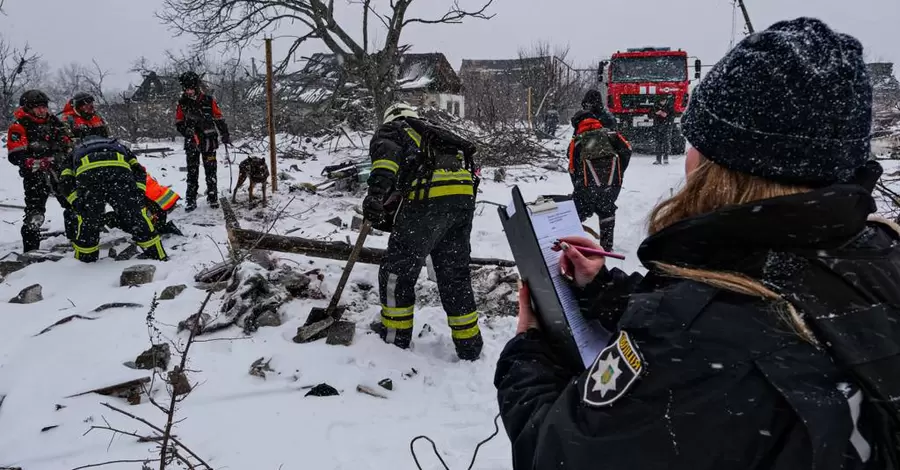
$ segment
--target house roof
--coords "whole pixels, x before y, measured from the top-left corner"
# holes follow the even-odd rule
[[[500,73],[521,73],[553,66],[553,58],[549,56],[543,56],[543,57],[490,60],[481,60],[463,59],[461,65],[460,74],[471,73],[475,72],[495,74]]]
[[[439,93],[461,93],[463,86],[461,80],[443,53],[434,52],[432,53],[408,53],[401,56],[398,72],[398,87],[404,91],[412,91],[421,90]],[[341,64],[338,56],[331,54],[318,53],[310,56],[300,74],[320,77],[324,79],[337,79]]]

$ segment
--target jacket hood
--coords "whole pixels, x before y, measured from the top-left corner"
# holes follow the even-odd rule
[[[62,114],[66,115],[67,114],[78,114],[74,107],[71,99],[66,102],[66,103],[62,111]]]
[[[849,243],[865,229],[868,216],[877,209],[869,187],[870,178],[880,176],[880,166],[874,162],[855,184],[835,185],[804,193],[756,201],[723,209],[678,222],[645,239],[638,251],[638,256],[645,266],[659,262],[690,268],[747,272],[755,263],[764,262],[767,253],[838,248]]]
[[[46,122],[49,118],[50,114],[48,112],[48,117],[44,118],[39,118],[24,109],[24,108],[20,107],[15,110],[13,115],[15,119],[27,119],[32,121],[38,124],[42,124]]]

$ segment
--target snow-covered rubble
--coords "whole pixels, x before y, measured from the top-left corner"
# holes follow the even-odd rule
[[[383,343],[367,327],[378,316],[377,265],[356,264],[344,294],[345,319],[355,322],[357,330],[351,347],[331,346],[322,341],[298,345],[291,340],[313,307],[325,307],[339,279],[344,262],[273,252],[274,270],[249,262],[239,266],[232,288],[215,290],[205,310],[210,325],[237,325],[203,335],[191,348],[186,373],[193,390],[178,406],[177,437],[217,469],[413,469],[409,440],[423,433],[434,439],[451,468],[464,468],[476,444],[491,433],[497,406],[492,379],[497,356],[515,330],[515,269],[484,268],[473,271],[485,338],[483,357],[475,363],[458,361],[434,283],[421,273],[413,349],[404,351]],[[190,215],[178,208],[172,217],[186,236],[166,236],[164,243],[172,259],[167,262],[102,260],[90,265],[75,261],[69,252],[62,260],[33,263],[8,273],[0,285],[0,299],[10,299],[32,284],[41,284],[42,301],[30,304],[6,304],[0,310],[0,463],[30,470],[58,470],[111,460],[153,458],[155,445],[127,437],[85,431],[106,419],[115,427],[146,432],[147,428],[102,406],[105,401],[158,425],[166,418],[149,402],[129,406],[124,399],[82,392],[147,377],[149,372],[123,366],[159,340],[172,344],[171,364],[178,364],[188,332],[178,332],[178,324],[196,313],[214,284],[198,284],[193,276],[227,257],[228,249],[222,214],[203,205]],[[362,194],[288,192],[282,184],[265,211],[239,202],[235,209],[243,228],[324,240],[356,240],[349,223]],[[652,166],[650,157],[634,156],[619,203],[617,250],[628,255],[625,261],[610,260],[610,265],[632,270],[641,267],[633,254],[645,234],[645,219],[651,207],[680,183],[682,169],[677,158],[671,166]],[[525,166],[508,168],[505,182],[482,181],[479,202],[507,203],[511,185],[518,184],[526,198],[570,192],[569,175]],[[364,156],[362,147],[330,154],[327,145],[279,136],[313,155],[302,160],[283,159],[278,163],[298,181],[317,182],[324,165]],[[473,257],[512,258],[494,205],[479,203],[472,235]],[[185,187],[184,156],[181,152],[162,158],[140,158],[154,176],[182,193]],[[509,469],[510,445],[503,434],[482,448],[474,469]],[[0,257],[20,249],[20,210],[0,210]],[[5,162],[5,150],[0,150],[0,204],[22,204],[21,183],[14,167]],[[140,264],[156,267],[149,283],[120,286],[123,269]],[[153,297],[169,286],[187,286],[178,296],[157,303],[152,316],[158,335],[149,328],[147,316]],[[234,179],[240,157],[232,153],[234,165],[220,164],[219,181],[223,194]],[[48,202],[47,225],[51,231],[62,230],[62,213],[52,200]],[[325,383],[340,394],[328,397],[305,396],[313,386]],[[427,444],[417,448],[425,468],[438,468]],[[123,233],[113,230],[101,239],[124,247]],[[368,237],[367,246],[386,248],[388,235]],[[281,324],[256,328],[266,312]],[[142,305],[91,312],[100,304]],[[67,244],[62,235],[45,240],[44,247]],[[265,369],[265,378],[247,373],[253,364]],[[36,337],[44,328],[70,316],[74,318]],[[561,157],[565,153],[565,140],[551,144]],[[336,216],[345,221],[340,228],[327,222]],[[377,385],[389,379],[392,389]],[[375,391],[385,399],[358,390]]]

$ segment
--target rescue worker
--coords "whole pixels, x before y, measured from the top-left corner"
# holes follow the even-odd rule
[[[595,117],[601,121],[603,127],[613,130],[617,130],[617,122],[615,117],[606,106],[603,101],[603,96],[601,92],[595,89],[589,89],[586,93],[582,101],[582,110],[591,112]]]
[[[146,183],[137,183],[138,188],[144,191],[145,197],[145,204],[151,221],[160,235],[168,234],[183,235],[179,228],[171,221],[167,220],[170,213],[174,210],[181,196],[169,187],[162,185],[144,168],[146,175]],[[112,212],[107,212],[105,226],[112,228],[122,227],[114,211]]]
[[[572,118],[573,136],[568,149],[569,164],[568,168],[573,185],[573,197],[579,217],[583,222],[596,213],[599,219],[599,235],[601,245],[608,250],[613,250],[614,241],[615,217],[617,208],[616,203],[632,153],[631,145],[621,134],[604,126],[601,121],[601,117],[589,109],[578,113]]]
[[[84,92],[79,92],[71,99],[66,103],[62,112],[62,121],[66,124],[76,143],[88,136],[93,135],[104,137],[109,137],[109,131],[106,123],[94,107],[94,98],[91,94]]]
[[[178,102],[176,110],[176,128],[184,137],[187,160],[187,186],[185,210],[189,212],[195,210],[199,186],[199,165],[202,157],[205,176],[207,201],[211,207],[218,207],[217,168],[216,151],[220,142],[226,145],[231,143],[229,130],[216,100],[202,91],[200,76],[193,72],[185,72],[180,77],[180,83],[183,89],[183,93]]]
[[[672,135],[675,125],[674,95],[661,95],[652,109],[651,108],[650,117],[653,121],[653,127],[656,152],[656,158],[655,165],[664,164],[668,164],[671,151],[671,143]]]
[[[49,99],[46,94],[38,90],[28,90],[21,95],[18,108],[14,113],[14,121],[9,128],[6,142],[9,162],[19,168],[19,174],[23,180],[25,211],[21,233],[24,252],[40,249],[41,236],[40,229],[45,220],[46,202],[50,195],[54,195],[62,208],[66,235],[70,238],[74,237],[77,222],[69,204],[57,187],[62,162],[72,147],[71,138],[62,122],[49,112]]]
[[[476,150],[473,144],[433,124],[420,119],[415,110],[406,103],[396,103],[386,110],[383,123],[371,139],[370,154],[373,164],[368,183],[368,193],[363,203],[364,217],[375,225],[393,221],[388,247],[381,264],[378,277],[381,306],[381,323],[372,325],[384,341],[404,349],[410,347],[414,327],[415,286],[426,257],[430,255],[433,263],[442,304],[446,313],[457,355],[464,360],[476,360],[480,355],[483,344],[469,270],[470,244],[477,180],[473,175],[472,156]],[[402,201],[394,214],[395,201]]]
[[[852,470],[897,468],[897,420],[881,411],[897,406],[860,386],[866,368],[888,370],[872,379],[897,391],[900,336],[895,325],[899,302],[878,301],[900,293],[900,236],[896,227],[866,221],[877,207],[871,193],[882,170],[877,162],[868,162],[873,94],[860,42],[811,18],[780,22],[745,39],[724,57],[696,88],[682,125],[692,147],[686,158],[686,185],[650,213],[649,236],[637,252],[647,276],[607,268],[602,257],[580,255],[576,247],[596,245],[582,237],[563,238],[561,268],[577,287],[587,318],[599,320],[614,335],[589,366],[564,358],[549,343],[532,310],[527,286],[519,291],[519,333],[501,353],[495,377],[501,414],[512,445],[513,468],[534,470],[591,468],[665,470],[774,469]],[[841,350],[857,361],[836,360]]]
[[[144,202],[145,195],[138,185],[146,182],[146,173],[134,154],[117,140],[96,136],[88,136],[73,150],[68,167],[62,171],[61,185],[68,195],[67,200],[71,202],[78,215],[78,229],[73,245],[76,259],[85,262],[95,262],[99,257],[100,234],[105,222],[105,210],[107,203],[112,207],[123,230],[131,234],[136,244],[143,249],[142,259],[167,260],[166,253]]]

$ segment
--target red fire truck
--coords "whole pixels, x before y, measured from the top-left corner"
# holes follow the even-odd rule
[[[680,121],[688,103],[690,79],[688,73],[688,54],[681,50],[674,51],[670,48],[646,47],[617,52],[611,56],[611,60],[600,62],[600,77],[606,78],[607,88],[607,106],[617,119],[619,129],[635,148],[644,151],[653,151],[655,142],[653,130],[653,121],[649,114],[655,103],[665,95],[674,95],[676,129],[672,134],[672,153],[676,154],[685,152],[686,142],[681,132]],[[695,80],[700,77],[701,63],[699,59],[694,62]],[[609,66],[608,75],[604,77],[604,69]]]

